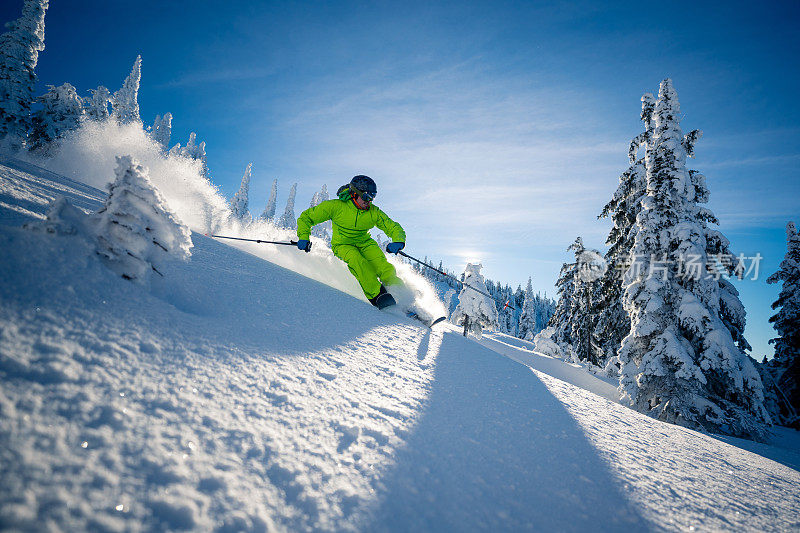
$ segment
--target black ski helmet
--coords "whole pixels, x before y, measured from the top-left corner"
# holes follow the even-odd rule
[[[365,175],[357,175],[352,178],[349,185],[350,190],[354,193],[357,194],[365,200],[371,202],[377,194],[377,187],[373,179]]]

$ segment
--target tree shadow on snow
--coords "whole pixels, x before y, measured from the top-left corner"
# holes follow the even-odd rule
[[[633,531],[653,529],[621,492],[620,484],[573,418],[533,372],[454,333],[445,333],[441,339],[431,391],[425,407],[405,446],[398,451],[396,463],[383,479],[383,489],[362,530],[373,531],[467,531],[480,530]]]

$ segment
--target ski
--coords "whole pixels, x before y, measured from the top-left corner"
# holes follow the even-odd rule
[[[445,316],[442,316],[435,319],[431,322],[429,327],[431,327],[431,328],[435,325],[447,319]]]
[[[422,323],[429,328],[431,328],[435,325],[445,320],[447,318],[443,316],[432,320],[427,320],[423,318],[413,311],[407,311],[405,315],[416,320]]]

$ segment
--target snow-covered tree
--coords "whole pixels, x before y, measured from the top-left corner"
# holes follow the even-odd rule
[[[618,357],[621,365],[620,387],[622,399],[638,410],[664,421],[734,435],[762,438],[769,419],[763,405],[763,387],[758,373],[723,319],[723,309],[741,305],[737,296],[712,273],[721,267],[733,271],[733,257],[727,249],[727,240],[718,232],[708,228],[708,222],[717,223],[712,213],[698,204],[708,202],[708,193],[703,176],[685,169],[686,158],[699,134],[683,137],[680,126],[680,107],[671,80],[667,79],[661,83],[658,99],[653,110],[653,138],[645,153],[647,192],[632,230],[634,239],[630,264],[623,281],[625,287],[623,304],[631,320],[631,331],[622,342]],[[743,327],[743,313],[737,318]]]
[[[252,217],[249,211],[249,186],[251,177],[252,163],[249,163],[246,169],[239,189],[230,202],[232,216],[243,222],[250,222]]]
[[[6,24],[7,31],[0,36],[0,140],[5,140],[13,150],[18,150],[26,138],[30,124],[30,114],[34,99],[34,90],[36,79],[35,70],[38,60],[38,55],[44,48],[45,14],[49,4],[49,0],[24,0],[21,18]]]
[[[594,311],[597,317],[596,337],[605,359],[615,357],[621,345],[622,340],[630,330],[630,320],[623,307],[623,296],[622,275],[626,269],[633,243],[633,235],[632,230],[641,207],[641,201],[646,192],[646,173],[644,156],[638,156],[641,148],[647,149],[652,141],[654,124],[652,114],[656,101],[651,93],[642,96],[641,117],[645,130],[631,141],[628,154],[631,165],[619,178],[619,183],[613,197],[604,207],[598,218],[610,218],[613,224],[605,243],[610,247],[605,255],[607,268],[601,278],[597,281]]]
[[[276,210],[277,194],[277,179],[274,179],[272,185],[269,199],[265,208],[261,215],[259,216],[259,220],[266,221],[271,220],[274,218]]]
[[[316,225],[312,229],[311,234],[316,237],[321,239],[329,243],[332,237],[332,225],[331,221],[325,221],[324,223]],[[313,207],[321,203],[330,199],[326,184],[323,184],[321,191],[315,193],[312,199],[310,207]]]
[[[597,320],[597,316],[593,309],[596,287],[595,280],[587,270],[587,257],[592,258],[600,257],[596,250],[586,250],[581,237],[577,237],[574,243],[567,248],[574,253],[574,261],[563,265],[556,283],[559,299],[550,322],[555,328],[552,338],[559,343],[570,346],[578,360],[591,362],[596,365],[603,365],[604,361],[598,345],[595,331]]]
[[[296,219],[294,211],[295,199],[297,186],[297,182],[291,187],[284,214],[278,219],[277,226],[279,227],[293,230],[297,228],[296,223]]]
[[[532,285],[532,279],[529,277],[525,293],[525,298],[523,302],[521,314],[519,319],[518,334],[519,338],[531,341],[538,331],[536,329],[536,311],[534,305],[534,297]]]
[[[152,139],[160,144],[163,150],[168,150],[171,137],[172,123],[172,114],[168,112],[162,118],[159,114],[156,117],[150,133]]]
[[[110,115],[109,108],[109,104],[111,100],[111,95],[108,89],[102,85],[94,90],[90,90],[92,96],[83,100],[86,111],[86,115],[89,119],[99,121],[107,120]]]
[[[34,113],[32,119],[32,128],[28,140],[28,145],[31,150],[37,150],[44,154],[48,153],[52,147],[52,143],[70,131],[78,128],[84,115],[83,101],[75,89],[69,82],[57,87],[48,84],[48,91],[38,99],[44,106]]]
[[[463,327],[463,333],[465,337],[469,331],[480,338],[483,328],[496,328],[498,323],[498,316],[494,301],[489,297],[476,291],[470,287],[481,288],[485,286],[484,279],[480,272],[482,264],[467,264],[463,277],[463,286],[459,296],[459,303],[453,313],[451,319],[454,323]]]
[[[507,285],[499,290],[499,301],[503,303],[498,303],[498,312],[499,330],[502,332],[512,336],[518,336],[519,315],[520,311],[517,309],[513,292],[510,286]],[[496,285],[500,286],[499,281]]]
[[[178,155],[200,161],[202,166],[201,171],[202,176],[210,180],[210,174],[207,164],[206,145],[204,141],[199,143],[196,142],[196,132],[191,132],[187,143],[183,148],[179,143],[169,150],[169,153],[173,155]]]
[[[109,195],[103,206],[95,215],[98,253],[108,267],[126,279],[143,282],[151,270],[160,273],[163,262],[171,258],[186,260],[190,257],[192,245],[189,228],[180,222],[176,215],[172,212],[160,192],[150,182],[146,169],[130,156],[117,157],[116,179],[109,187]]]
[[[778,395],[783,396],[785,403],[780,405],[780,418],[787,424],[798,423],[797,416],[800,411],[800,236],[794,222],[789,222],[786,227],[787,241],[787,252],[777,271],[767,279],[767,283],[783,283],[777,300],[772,305],[772,309],[780,309],[769,320],[779,335],[769,341],[775,345],[775,356],[767,367],[778,389]]]
[[[136,122],[141,122],[138,100],[138,93],[141,76],[141,57],[139,54],[135,61],[131,72],[125,80],[122,87],[114,93],[111,100],[112,104],[112,113],[121,124]]]

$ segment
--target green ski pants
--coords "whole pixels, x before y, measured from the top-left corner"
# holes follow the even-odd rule
[[[374,240],[370,240],[362,244],[341,244],[333,246],[333,254],[347,264],[350,271],[359,283],[365,295],[369,299],[373,298],[379,294],[381,282],[385,285],[397,285],[402,283],[396,272],[395,268],[386,258],[383,251]]]

